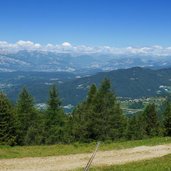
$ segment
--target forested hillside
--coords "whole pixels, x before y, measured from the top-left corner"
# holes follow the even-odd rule
[[[149,103],[146,107],[144,111],[136,113],[137,114],[128,117],[124,115],[116,96],[112,91],[110,82],[108,79],[104,79],[98,88],[94,83],[90,87],[87,96],[84,100],[76,106],[72,113],[69,114],[64,112],[61,106],[61,102],[55,85],[52,86],[49,92],[49,98],[47,102],[47,109],[43,110],[39,110],[35,107],[32,95],[28,91],[25,87],[20,92],[18,99],[15,104],[11,104],[7,96],[2,93],[0,95],[0,144],[5,145],[24,145],[47,144],[67,143],[76,142],[90,142],[99,140],[102,141],[112,140],[112,141],[124,139],[143,139],[148,137],[161,136],[171,136],[171,104],[168,98],[163,105],[163,109],[160,115],[156,109],[155,105]]]
[[[103,72],[93,76],[81,78],[73,81],[68,82],[68,83],[63,85],[63,89],[61,89],[61,94],[67,102],[68,103],[70,102],[67,97],[69,93],[71,97],[74,97],[74,104],[84,98],[87,92],[89,86],[94,83],[95,83],[98,87],[102,79],[106,78],[110,79],[112,84],[112,90],[118,95],[116,96],[123,97],[136,98],[149,97],[159,95],[167,94],[170,88],[171,84],[171,69],[151,70],[152,69],[142,68],[137,67],[124,70],[126,69],[112,71],[110,72]]]
[[[110,79],[112,84],[112,89],[118,97],[138,98],[156,96],[162,96],[171,92],[171,69],[165,69],[155,70],[144,68],[135,67],[137,68],[124,69],[116,70],[109,72],[103,72],[90,76],[80,75],[76,75],[71,73],[61,72],[22,72],[0,73],[0,87],[3,92],[7,93],[11,100],[15,101],[20,90],[25,85],[34,97],[37,103],[45,103],[49,97],[47,96],[48,92],[49,86],[53,84],[57,84],[62,102],[63,105],[71,104],[75,106],[85,98],[87,93],[90,86],[95,83],[98,87],[102,79],[106,78]]]

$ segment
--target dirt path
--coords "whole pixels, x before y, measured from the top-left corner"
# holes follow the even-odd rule
[[[63,156],[41,157],[32,158],[12,159],[4,159],[0,160],[0,171],[50,171],[73,170],[77,168],[84,167],[89,159],[91,155],[91,154],[86,153],[84,154],[79,154]],[[167,144],[167,145],[150,146],[141,146],[139,147],[120,150],[105,151],[101,151],[97,152],[96,156],[93,162],[94,167],[95,166],[110,165],[119,164],[123,164],[128,162],[154,158],[163,156],[171,153],[171,144]]]

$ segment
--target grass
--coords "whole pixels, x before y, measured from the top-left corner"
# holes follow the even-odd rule
[[[90,169],[90,171],[171,171],[171,153],[170,155],[166,155],[166,156],[154,159],[137,162],[134,162],[122,165],[118,165],[107,167],[99,167]]]
[[[96,144],[94,141],[94,143],[86,144],[75,143],[73,144],[67,145],[57,144],[59,145],[39,146],[17,146],[13,147],[7,146],[0,146],[0,159],[10,158],[14,158],[33,157],[38,157],[53,156],[64,155],[82,153],[93,152]],[[158,137],[154,138],[141,140],[131,141],[110,142],[101,143],[99,150],[103,150],[120,149],[128,148],[145,145],[150,146],[161,144],[171,143],[171,137]]]

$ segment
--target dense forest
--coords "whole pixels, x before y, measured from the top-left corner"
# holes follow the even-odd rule
[[[156,111],[156,108],[154,104],[148,104],[143,111],[130,116],[124,115],[117,99],[111,88],[110,80],[104,79],[98,89],[95,84],[91,86],[85,100],[76,106],[74,110],[70,113],[65,113],[61,105],[61,101],[59,97],[57,89],[55,85],[52,86],[49,91],[49,98],[47,102],[47,109],[43,110],[37,109],[34,103],[34,99],[27,89],[23,88],[20,93],[16,104],[12,104],[6,95],[0,92],[0,144],[13,146],[16,145],[34,145],[53,144],[64,143],[81,142],[102,141],[108,141],[140,139],[157,136],[171,136],[171,104],[169,100],[164,103],[160,112]]]

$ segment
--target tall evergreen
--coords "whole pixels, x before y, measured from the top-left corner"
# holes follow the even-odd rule
[[[104,79],[101,84],[97,93],[93,107],[94,123],[93,121],[94,127],[93,125],[94,130],[94,132],[93,130],[96,139],[102,140],[109,139],[113,140],[121,138],[123,136],[125,129],[125,119],[124,117],[121,109],[119,103],[117,103],[116,97],[112,91],[111,89],[111,85],[110,80],[106,79]]]
[[[13,145],[17,144],[16,143],[16,132],[15,127],[14,114],[12,113],[13,111],[9,101],[5,95],[1,93],[0,94],[0,144]]]
[[[170,105],[169,101],[167,101],[166,108],[163,114],[164,120],[163,119],[164,131],[164,135],[167,136],[171,136],[171,103]]]
[[[47,112],[46,126],[45,135],[45,143],[50,144],[60,143],[64,141],[65,133],[65,125],[66,117],[63,110],[61,106],[61,102],[58,95],[57,89],[55,85],[54,85],[50,88],[49,95],[49,99],[47,105],[48,105]]]
[[[61,105],[61,101],[60,101],[57,89],[55,85],[53,85],[50,90],[49,93],[48,107],[48,111],[52,113],[54,113],[60,110],[61,110],[61,106],[59,105]]]
[[[126,135],[127,133],[127,138],[132,140],[137,139],[142,139],[146,137],[146,131],[144,125],[146,125],[142,112],[139,112],[135,114],[128,119],[128,126],[127,131]]]
[[[92,85],[89,90],[88,94],[87,101],[88,104],[92,104],[97,92],[97,88],[95,84],[92,84]]]
[[[143,122],[145,123],[143,123],[145,131],[146,131],[147,136],[155,136],[159,135],[159,122],[157,114],[155,107],[155,104],[149,104],[145,109],[143,115]]]
[[[111,85],[109,80],[105,79],[101,84],[101,85],[98,90],[96,89],[95,85],[92,85],[88,93],[88,97],[87,98],[81,105],[77,106],[73,113],[73,121],[74,125],[73,128],[75,137],[80,138],[81,141],[102,140],[108,140],[106,139],[112,140],[122,138],[124,134],[125,128],[125,119],[122,113],[122,111],[119,105],[116,100],[115,96],[111,90]]]
[[[35,124],[36,116],[37,115],[36,111],[34,107],[34,104],[32,96],[29,93],[26,88],[23,88],[20,93],[19,96],[16,107],[17,121],[18,135],[17,139],[18,143],[22,145],[25,144],[25,138],[27,134],[28,129]]]
[[[71,121],[72,127],[71,133],[73,137],[73,140],[76,141],[81,141],[88,142],[90,138],[89,136],[88,127],[88,122],[89,124],[88,117],[89,113],[86,112],[88,112],[88,108],[85,107],[87,106],[84,101],[83,103],[79,104],[74,110],[72,113]]]
[[[83,102],[78,105],[74,110],[72,114],[72,134],[74,136],[74,140],[77,141],[81,141],[88,142],[94,139],[94,135],[92,128],[93,130],[93,119],[94,121],[93,114],[93,108],[95,97],[96,97],[97,89],[95,84],[93,84],[90,88],[88,92],[87,99]]]
[[[137,137],[138,131],[137,133],[138,129],[137,131],[138,125],[138,121],[137,123],[138,120],[136,116],[134,115],[135,116],[131,116],[128,121],[127,136],[128,139],[138,139]]]

